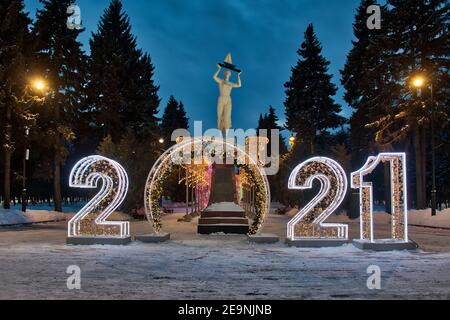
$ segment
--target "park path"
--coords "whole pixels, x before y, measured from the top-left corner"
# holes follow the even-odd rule
[[[101,246],[89,247],[72,247],[61,245],[34,245],[28,244],[0,248],[0,299],[216,299],[419,299],[450,299],[450,253],[401,252],[389,253],[363,252],[350,245],[341,248],[325,249],[308,249],[288,248],[282,244],[257,246],[247,243],[244,238],[236,237],[225,240],[219,237],[214,239],[178,241],[157,245],[135,243],[124,247]],[[67,275],[66,270],[71,264],[81,267],[82,291],[69,291],[66,286]],[[371,265],[380,266],[382,273],[382,290],[374,291],[367,289],[367,268]]]

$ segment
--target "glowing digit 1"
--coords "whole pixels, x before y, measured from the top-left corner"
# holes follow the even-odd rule
[[[74,167],[70,175],[70,187],[76,188],[91,189],[97,188],[100,180],[102,184],[99,192],[85,207],[81,209],[69,223],[68,228],[68,238],[81,237],[93,237],[126,238],[130,236],[130,226],[129,222],[118,222],[106,221],[111,214],[120,206],[125,198],[128,191],[128,177],[122,166],[113,160],[99,156],[90,156],[79,161]]]
[[[381,162],[390,162],[391,184],[392,224],[392,239],[388,239],[395,242],[408,242],[408,222],[406,164],[406,153],[383,153],[375,157],[369,157],[364,166],[359,170],[351,174],[351,187],[354,189],[360,189],[360,224],[361,240],[365,240],[374,243],[373,200],[373,187],[371,182],[365,182],[364,177],[372,173]]]
[[[344,199],[348,188],[348,183],[345,172],[341,166],[333,160],[328,158],[318,157],[309,160],[296,167],[292,173],[289,180],[289,189],[295,189],[304,190],[313,188],[313,180],[318,180],[321,184],[321,188],[319,194],[296,215],[288,224],[288,230],[287,234],[288,238],[293,241],[300,240],[323,240],[325,239],[348,240],[348,226],[343,224],[323,223],[340,206]]]

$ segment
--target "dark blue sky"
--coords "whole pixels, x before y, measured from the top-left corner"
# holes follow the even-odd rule
[[[334,76],[334,81],[340,88],[335,100],[343,105],[343,114],[348,117],[352,112],[342,99],[343,91],[340,85],[339,70],[343,68],[353,38],[352,27],[355,12],[360,0],[122,0],[124,8],[129,15],[139,46],[150,54],[156,69],[156,82],[161,88],[159,93],[162,99],[161,110],[164,108],[169,96],[173,95],[185,103],[190,120],[204,120],[204,128],[216,127],[216,109],[218,90],[212,76],[216,69],[216,64],[224,59],[228,52],[232,53],[234,62],[245,71],[242,76],[243,88],[233,93],[234,108],[233,117],[233,127],[246,129],[255,127],[260,113],[267,111],[270,104],[275,107],[281,120],[284,121],[284,84],[290,77],[291,68],[298,60],[297,51],[303,39],[304,32],[309,23],[313,23],[317,34],[323,45],[325,57],[331,61],[330,71]],[[109,5],[109,0],[78,0],[77,4],[81,7],[83,22],[86,28],[80,39],[84,45],[84,49],[89,52],[88,40],[92,31],[96,30],[98,21],[104,10]],[[26,0],[27,9],[33,18],[39,4],[38,0]]]

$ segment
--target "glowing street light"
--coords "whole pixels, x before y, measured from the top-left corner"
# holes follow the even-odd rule
[[[36,91],[45,92],[47,88],[47,84],[46,81],[40,78],[35,78],[31,83],[32,88],[36,90]]]
[[[294,147],[296,140],[297,139],[293,136],[292,135],[289,139],[289,144],[291,147],[292,148]]]
[[[423,77],[419,76],[418,76],[416,77],[412,80],[412,82],[413,86],[417,88],[419,88],[423,87],[425,83],[425,79]]]
[[[160,144],[164,144],[165,140],[162,138],[160,138],[159,141]]]

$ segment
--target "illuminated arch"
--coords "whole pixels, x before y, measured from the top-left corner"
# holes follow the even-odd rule
[[[159,203],[163,192],[162,188],[166,179],[170,174],[174,164],[173,159],[185,150],[196,150],[202,152],[201,157],[204,157],[203,151],[205,144],[210,143],[202,138],[189,138],[188,140],[184,139],[183,142],[173,146],[164,153],[155,163],[147,179],[144,196],[145,208],[146,215],[149,222],[157,234],[161,233],[162,226],[161,219],[162,209]],[[247,159],[248,164],[245,169],[249,171],[255,183],[258,202],[254,222],[250,229],[249,234],[252,235],[259,233],[262,229],[265,218],[270,209],[271,196],[269,183],[263,167],[259,166],[257,161],[244,150],[230,142],[220,139],[216,139],[216,143],[221,143],[231,149],[238,157]]]

